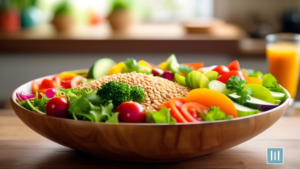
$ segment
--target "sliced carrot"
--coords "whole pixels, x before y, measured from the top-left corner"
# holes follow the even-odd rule
[[[184,98],[174,98],[169,101],[170,103],[170,108],[171,108],[170,112],[173,118],[175,118],[178,123],[186,123],[188,122],[183,116],[180,110],[180,108],[184,103]]]
[[[188,122],[195,122],[202,121],[202,119],[200,115],[200,112],[207,112],[208,110],[208,108],[207,107],[195,102],[188,102],[184,104],[183,104],[180,109],[181,109],[182,114]]]
[[[170,107],[170,102],[165,102],[163,103],[156,109],[159,110],[163,107],[165,107],[170,108],[171,106]]]
[[[203,67],[204,66],[203,62],[198,62],[200,63],[184,63],[181,65],[186,65],[191,67],[195,70],[197,70]]]
[[[249,84],[253,84],[262,85],[262,80],[260,78],[254,77],[245,77],[246,83]]]
[[[227,97],[223,94],[213,90],[204,88],[202,89],[195,89],[189,92],[189,93],[185,99],[186,102],[196,102],[205,106],[209,108],[213,106],[219,107],[226,115],[232,115],[234,118],[239,116],[232,101]]]

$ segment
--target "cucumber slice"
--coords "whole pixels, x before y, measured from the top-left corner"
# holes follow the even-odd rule
[[[200,87],[203,88],[208,88],[209,80],[205,75],[201,74],[200,81]]]
[[[280,104],[281,102],[281,100],[275,100],[275,104]]]
[[[238,113],[238,116],[241,117],[252,115],[257,113],[258,111],[258,110],[247,107],[244,106],[237,103],[233,102],[236,109]]]
[[[277,104],[273,104],[259,99],[254,98],[250,96],[250,100],[246,100],[248,101],[243,105],[248,107],[251,108],[265,111],[268,110],[272,109],[278,106]],[[241,97],[235,93],[232,94],[229,94],[228,97],[235,102],[238,102],[238,99]]]
[[[270,103],[275,103],[274,100],[274,98],[271,93],[268,89],[261,85],[251,84],[246,84],[245,86],[244,84],[243,90],[247,90],[249,87],[253,92],[252,98],[253,97]]]
[[[282,100],[285,96],[285,94],[283,93],[276,92],[270,91],[275,100]]]
[[[196,88],[200,88],[200,80],[202,79],[200,79],[203,74],[197,71],[193,71],[189,73],[188,74],[185,79],[185,80],[187,87],[194,89]]]
[[[185,86],[186,86],[185,78],[186,79],[185,77],[180,75],[176,73],[175,74],[175,81],[179,84]]]
[[[167,69],[173,73],[180,73],[179,69],[180,67],[180,66],[177,60],[175,55],[173,53],[167,60]]]
[[[205,74],[205,75],[209,80],[210,81],[218,79],[219,75],[218,72],[214,71],[210,71],[206,73]]]
[[[236,91],[232,91],[226,88],[226,84],[223,83],[217,80],[213,80],[209,82],[208,87],[210,89],[217,91],[226,95],[234,93]]]
[[[104,58],[97,60],[90,69],[88,73],[88,78],[97,79],[99,79],[107,75],[111,68],[115,65],[116,65],[116,62],[114,60],[107,58]]]

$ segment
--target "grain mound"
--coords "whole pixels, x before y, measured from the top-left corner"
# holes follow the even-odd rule
[[[133,72],[131,73],[123,73],[106,76],[100,79],[88,82],[80,85],[75,88],[77,90],[81,90],[87,88],[97,91],[100,87],[107,83],[111,81],[122,82],[126,83],[132,86],[138,86],[143,88],[146,96],[143,104],[141,105],[147,110],[154,110],[159,107],[163,103],[169,101],[171,98],[178,97],[182,98],[187,96],[190,89],[177,83],[170,81],[160,77],[157,77],[140,73]]]

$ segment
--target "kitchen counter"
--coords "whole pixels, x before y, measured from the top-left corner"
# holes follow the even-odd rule
[[[300,117],[290,116],[297,115],[299,110],[289,110],[291,114],[284,116],[270,128],[256,137],[233,148],[220,152],[185,161],[173,163],[153,164],[147,164],[127,163],[111,161],[100,159],[78,151],[67,148],[48,140],[34,132],[23,123],[15,114],[11,109],[0,110],[0,169],[16,169],[20,168],[25,169],[37,168],[48,169],[52,168],[59,169],[68,168],[72,169],[87,168],[132,168],[179,168],[177,169],[187,168],[191,169],[196,168],[290,168],[299,168],[300,164]],[[284,165],[270,165],[266,164],[266,150],[273,147],[284,147]]]

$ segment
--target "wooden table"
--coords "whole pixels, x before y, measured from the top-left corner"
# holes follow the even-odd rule
[[[42,137],[34,132],[21,122],[11,109],[6,110],[0,110],[0,169],[9,169],[13,168],[22,169],[36,168],[49,169],[58,169],[65,168],[69,169],[90,168],[139,168],[176,168],[180,169],[187,168],[191,169],[196,168],[286,168],[291,169],[296,168],[300,168],[300,117],[296,117],[284,116],[273,126],[255,138],[228,150],[185,161],[173,163],[153,164],[145,164],[127,163],[103,160],[59,145]],[[269,147],[284,147],[284,165],[266,165],[266,149]]]

